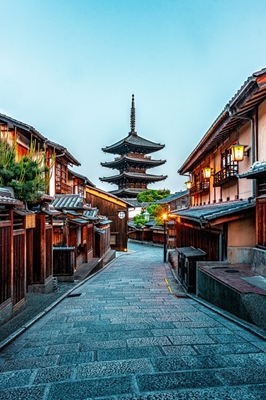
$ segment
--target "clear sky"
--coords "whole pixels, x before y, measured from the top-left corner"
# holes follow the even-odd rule
[[[178,175],[177,171],[226,105],[248,77],[254,72],[266,67],[266,0],[4,0],[0,0],[0,38],[1,46],[0,69],[0,112],[31,125],[43,135],[65,147],[82,165],[74,170],[86,176],[99,187],[105,190],[114,190],[117,186],[99,182],[99,177],[112,175],[118,172],[101,166],[100,162],[113,160],[114,156],[104,153],[101,149],[125,137],[130,130],[131,95],[135,94],[136,114],[136,129],[139,135],[154,142],[165,144],[165,149],[153,154],[153,158],[168,160],[164,166],[149,170],[150,173],[168,174],[167,180],[149,186],[154,189],[166,188],[174,192],[185,189],[185,178]]]

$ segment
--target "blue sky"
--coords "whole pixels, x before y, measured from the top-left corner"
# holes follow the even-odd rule
[[[74,170],[86,176],[99,187],[105,190],[114,190],[117,186],[99,182],[99,177],[112,175],[117,172],[100,166],[100,162],[113,160],[113,156],[103,153],[102,148],[126,137],[130,129],[131,94],[135,94],[136,112],[136,129],[139,135],[156,142],[166,144],[162,151],[153,154],[153,158],[166,159],[167,163],[162,167],[149,170],[150,173],[167,174],[168,180],[150,186],[150,188],[168,188],[173,192],[185,189],[185,178],[178,175],[177,171],[229,101],[247,78],[254,72],[266,66],[266,0],[50,0],[0,0],[1,23],[0,28],[1,53],[0,72],[0,112],[31,125],[46,137],[66,147],[82,165]]]

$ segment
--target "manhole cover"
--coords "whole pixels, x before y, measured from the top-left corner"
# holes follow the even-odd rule
[[[212,267],[212,269],[227,269],[230,267]]]
[[[225,270],[226,273],[239,273],[239,270],[233,270],[227,269],[229,270]]]
[[[68,297],[77,297],[81,296],[81,293],[72,293],[67,296]]]

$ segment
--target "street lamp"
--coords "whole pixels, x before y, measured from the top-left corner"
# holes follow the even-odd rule
[[[167,213],[165,213],[163,214],[164,230],[164,262],[166,262],[167,248],[167,242],[166,238],[167,240],[166,233],[166,227]]]
[[[145,222],[149,222],[150,216],[149,212],[146,210],[143,212],[143,215]]]

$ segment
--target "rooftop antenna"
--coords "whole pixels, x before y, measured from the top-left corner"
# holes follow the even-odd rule
[[[131,134],[136,134],[135,129],[135,109],[134,94],[132,94],[131,112],[130,122]]]

